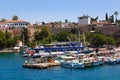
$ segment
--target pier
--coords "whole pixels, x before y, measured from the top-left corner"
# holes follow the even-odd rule
[[[33,64],[27,63],[29,64],[23,64],[22,67],[27,68],[32,68],[41,69],[45,69],[49,67],[60,66],[60,62],[53,62],[49,63],[41,63]]]

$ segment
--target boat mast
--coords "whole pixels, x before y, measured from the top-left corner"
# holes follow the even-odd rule
[[[79,41],[80,43],[80,29],[78,29],[78,33]]]
[[[84,46],[86,45],[85,35],[83,31],[83,34]]]
[[[24,45],[24,33],[23,35],[23,47]]]

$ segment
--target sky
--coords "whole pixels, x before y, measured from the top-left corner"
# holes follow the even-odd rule
[[[115,11],[118,11],[119,14],[120,12],[120,0],[0,0],[0,19],[4,18],[9,20],[12,19],[12,16],[16,15],[18,16],[20,20],[24,20],[30,22],[49,22],[60,21],[64,21],[66,19],[71,22],[77,22],[77,18],[84,15],[89,15],[90,17],[94,17],[98,16],[100,20],[105,18],[105,13],[108,13],[109,16],[113,14],[114,14]],[[120,14],[118,15],[118,19],[120,19]]]

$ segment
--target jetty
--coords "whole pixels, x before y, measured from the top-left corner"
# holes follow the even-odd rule
[[[23,64],[22,67],[26,68],[30,68],[43,69],[50,68],[48,67],[60,66],[60,62],[56,61],[52,62],[46,63],[39,63],[35,64],[37,63],[33,64],[27,63],[28,64]]]
[[[0,53],[16,53],[14,51],[5,49],[4,50],[0,50]]]

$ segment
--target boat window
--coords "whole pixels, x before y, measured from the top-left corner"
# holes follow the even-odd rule
[[[35,50],[35,53],[39,53],[39,50]]]

